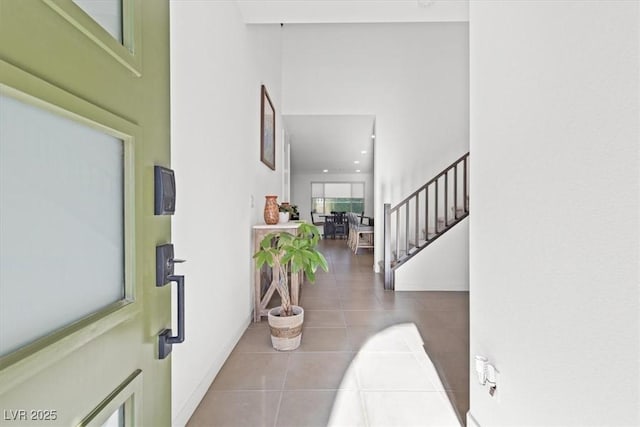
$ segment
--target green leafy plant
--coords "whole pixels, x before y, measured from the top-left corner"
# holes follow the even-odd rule
[[[278,272],[276,288],[281,298],[281,316],[289,316],[293,315],[289,290],[288,273],[297,274],[302,270],[310,282],[315,282],[315,274],[318,268],[328,271],[328,264],[323,254],[316,249],[320,238],[320,232],[316,226],[306,223],[301,223],[295,235],[287,232],[276,232],[267,234],[261,242],[260,248],[254,255],[257,268],[261,268],[265,263]]]
[[[289,215],[294,215],[298,214],[298,209],[297,205],[291,205],[286,202],[284,202],[279,205],[279,212],[288,212],[291,214]]]

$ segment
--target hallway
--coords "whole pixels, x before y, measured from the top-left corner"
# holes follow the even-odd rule
[[[304,426],[347,425],[394,426],[463,425],[468,408],[469,352],[468,292],[384,292],[381,276],[372,272],[373,255],[365,251],[357,256],[350,252],[344,240],[322,240],[320,248],[329,263],[329,273],[318,272],[316,284],[304,283],[300,301],[306,312],[301,348],[291,352],[276,352],[271,346],[266,319],[258,324],[251,324],[233,351],[192,417],[188,426]]]

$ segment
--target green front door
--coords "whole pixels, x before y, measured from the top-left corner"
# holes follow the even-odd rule
[[[154,215],[154,165],[170,166],[169,97],[169,4],[162,0],[0,0],[0,425],[114,425],[170,426],[171,356],[161,360],[158,356],[158,335],[171,325],[171,286],[155,286],[155,247],[170,241],[170,217]]]

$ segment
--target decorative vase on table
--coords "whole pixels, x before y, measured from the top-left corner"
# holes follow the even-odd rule
[[[273,225],[278,223],[279,219],[279,207],[277,201],[277,196],[272,195],[268,195],[264,197],[266,198],[264,210],[264,219],[266,224]]]

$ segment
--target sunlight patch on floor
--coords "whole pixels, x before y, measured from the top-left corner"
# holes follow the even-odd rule
[[[373,336],[363,345],[347,370],[335,399],[328,425],[333,427],[344,426],[382,426],[386,427],[433,426],[461,426],[443,385],[431,360],[424,350],[422,338],[415,324],[405,323],[386,328]]]

